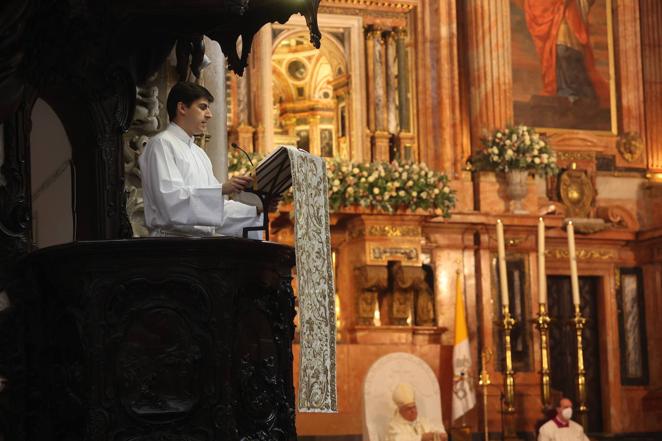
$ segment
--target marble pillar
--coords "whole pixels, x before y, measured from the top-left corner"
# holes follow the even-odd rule
[[[407,32],[405,28],[397,28],[395,31],[396,38],[397,58],[397,78],[398,100],[398,122],[400,130],[404,132],[411,132],[411,113],[409,91],[409,82],[408,55],[406,45]]]
[[[462,110],[461,101],[462,91],[461,87],[458,51],[459,46],[457,9],[456,0],[447,0],[439,3],[438,14],[439,19],[438,38],[438,72],[436,76],[439,98],[438,107],[439,111],[437,116],[439,123],[440,133],[437,159],[435,163],[450,176],[456,176],[460,174],[471,151],[468,131],[465,125],[466,118]],[[489,55],[498,58],[502,55],[493,53]]]
[[[215,177],[221,182],[226,182],[228,173],[228,152],[227,135],[226,76],[225,57],[218,42],[205,37],[205,52],[211,61],[210,65],[205,68],[202,74],[204,85],[211,93],[215,97],[215,101],[212,105],[214,115],[208,125],[208,132],[210,139],[206,147],[206,152],[210,159]]]
[[[374,41],[374,80],[371,86],[374,90],[375,101],[374,105],[375,117],[375,130],[372,141],[373,147],[373,160],[378,161],[389,161],[390,157],[390,136],[387,130],[388,119],[387,110],[386,75],[386,58],[385,41],[382,29],[374,29],[372,34]]]
[[[641,29],[645,27],[640,17],[639,1],[612,0],[615,7],[614,15],[618,20],[612,20],[614,26],[618,26],[618,31],[613,33],[618,40],[615,46],[617,61],[615,65],[620,86],[620,90],[617,94],[614,86],[615,78],[610,83],[610,94],[616,94],[616,100],[612,100],[612,105],[619,107],[620,121],[619,133],[636,133],[639,137],[644,137],[645,127],[645,109],[644,82],[645,70],[643,65],[651,59],[642,53],[642,40]],[[629,167],[646,168],[646,153],[642,151],[626,159],[621,153],[616,155],[616,165],[620,167]],[[612,126],[618,126],[619,124],[617,112],[612,112]],[[662,24],[659,20],[654,26],[659,41],[659,29]],[[659,9],[659,2],[651,2]],[[644,143],[643,149],[647,149],[648,143]],[[657,59],[658,66],[662,59]],[[655,106],[659,109],[659,103]]]
[[[387,105],[386,82],[386,65],[385,42],[381,29],[373,31],[374,41],[374,81],[373,85],[375,92],[375,127],[376,131],[387,131]]]
[[[512,75],[510,17],[510,0],[467,0],[463,3],[465,10],[468,44],[467,51],[470,98],[471,144],[478,148],[480,138],[484,131],[491,131],[497,128],[502,128],[513,122]]]
[[[365,31],[365,43],[366,65],[366,84],[367,98],[368,122],[367,127],[369,131],[368,137],[376,130],[375,117],[375,90],[374,86],[375,66],[374,62],[375,42],[372,28],[368,27]]]
[[[662,3],[658,0],[641,0],[640,5],[642,54],[643,69],[644,95],[643,100],[645,107],[645,144],[647,148],[647,167],[650,172],[657,173],[662,173],[662,108],[660,104],[662,100],[662,41],[660,37],[660,30],[662,26]]]
[[[399,130],[398,94],[398,83],[397,79],[398,73],[398,60],[396,35],[394,31],[389,31],[385,34],[386,72],[386,89],[387,111],[387,131],[392,134],[397,134]]]

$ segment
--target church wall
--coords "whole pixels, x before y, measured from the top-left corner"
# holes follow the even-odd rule
[[[407,2],[408,33],[416,71],[414,101],[419,159],[451,176],[451,187],[457,191],[457,205],[450,220],[424,219],[421,236],[421,250],[434,269],[436,324],[441,332],[439,352],[429,359],[436,345],[403,347],[423,357],[440,376],[444,419],[448,429],[451,397],[445,384],[451,371],[455,295],[455,269],[462,268],[470,338],[476,375],[479,369],[480,350],[496,350],[499,343],[495,319],[498,299],[492,273],[492,260],[497,251],[494,227],[497,217],[504,219],[509,254],[521,256],[527,264],[528,300],[525,317],[529,332],[529,367],[516,370],[515,427],[532,433],[535,421],[541,416],[539,333],[528,321],[538,314],[536,224],[540,212],[544,214],[547,226],[547,276],[569,275],[566,234],[562,223],[567,211],[559,195],[559,180],[530,177],[524,205],[529,215],[511,215],[502,178],[490,172],[472,174],[462,171],[464,161],[486,131],[516,123],[513,110],[513,64],[522,54],[512,49],[511,18],[513,1],[454,1]],[[646,64],[642,78],[642,49],[657,54],[650,29],[644,31],[639,22],[645,19],[637,1],[610,0],[612,13],[602,41],[605,67],[612,82],[613,130],[600,131],[552,128],[538,129],[549,136],[563,169],[577,169],[595,194],[589,202],[585,216],[605,220],[605,230],[577,235],[580,276],[599,277],[598,301],[601,410],[604,432],[615,433],[662,430],[660,414],[650,411],[645,404],[662,379],[660,328],[653,317],[657,317],[662,266],[644,255],[642,240],[657,240],[662,222],[662,190],[645,176],[646,167],[652,171],[652,142],[640,142],[647,128],[650,100],[644,97],[644,89],[655,92],[655,65]],[[337,261],[337,286],[341,308],[339,360],[352,359],[353,377],[339,361],[339,396],[341,407],[339,415],[299,415],[301,435],[359,434],[361,430],[361,408],[358,402],[365,372],[378,355],[403,349],[402,335],[383,329],[358,326],[356,267],[366,265],[365,244],[348,233],[348,221],[339,218],[332,228]],[[621,376],[622,349],[620,341],[616,282],[620,268],[643,267],[648,352],[649,384],[624,386]],[[493,383],[488,389],[488,423],[491,431],[501,431],[500,392],[503,388],[502,366],[494,359],[486,364]],[[367,25],[391,19],[386,11],[370,12],[362,2],[353,7]],[[344,1],[322,2],[326,12],[338,14],[351,9]],[[466,416],[473,431],[482,430],[482,411],[478,407]],[[399,226],[406,218],[398,213],[380,221]],[[383,246],[402,247],[402,238],[384,238]],[[374,213],[358,209],[354,215],[370,218]],[[384,343],[377,346],[364,340],[371,335]],[[374,104],[368,96],[365,105],[366,115]]]

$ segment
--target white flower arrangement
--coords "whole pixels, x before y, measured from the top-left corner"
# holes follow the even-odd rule
[[[433,211],[442,216],[448,218],[456,200],[455,193],[448,185],[448,178],[445,174],[431,170],[423,163],[402,162],[391,162],[355,163],[343,160],[329,159],[327,163],[327,174],[329,185],[329,201],[331,211],[337,211],[345,207],[359,206],[368,209],[375,209],[390,213],[400,209],[415,211],[420,209]],[[252,168],[244,155],[234,151],[229,154],[229,175],[248,174]],[[291,192],[284,196],[284,202],[291,201]],[[258,164],[260,157],[254,155],[253,163]]]
[[[554,175],[558,173],[556,154],[545,137],[539,134],[532,128],[523,125],[519,125],[502,130],[497,130],[490,136],[486,137],[481,140],[483,148],[472,155],[468,161],[469,168],[475,170],[492,170],[498,172],[507,172],[513,170],[526,170],[539,175]]]

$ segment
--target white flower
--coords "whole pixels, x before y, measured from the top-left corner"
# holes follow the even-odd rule
[[[332,186],[338,186],[340,185],[340,181],[337,179],[335,179],[332,184],[334,185]]]
[[[496,138],[501,138],[502,136],[501,132],[497,132],[496,134]]]
[[[412,184],[414,184],[412,180],[408,180],[405,186],[406,187],[410,187],[414,185]]]
[[[443,192],[447,194],[450,192],[450,188],[448,186],[444,186],[443,188]]]
[[[380,193],[380,189],[376,187],[374,188],[373,189],[373,194],[377,194],[376,195]]]
[[[540,164],[541,161],[540,158],[536,157],[537,158],[533,158],[535,159],[533,160],[535,164]]]
[[[352,173],[354,174],[358,174],[359,172],[359,168],[355,167],[352,169]]]
[[[348,187],[346,191],[347,194],[351,194],[350,195],[354,193],[354,188],[352,187]]]
[[[414,191],[411,193],[412,197],[416,197],[418,193],[415,191]]]
[[[436,188],[433,190],[433,194],[435,195],[438,195],[440,191],[438,188]]]
[[[400,197],[404,197],[406,193],[405,192],[404,190],[400,190],[398,193],[398,194]]]
[[[499,151],[497,147],[493,147],[491,150],[492,153],[496,155],[500,152]]]

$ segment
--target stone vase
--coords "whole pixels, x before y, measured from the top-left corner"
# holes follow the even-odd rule
[[[523,205],[523,200],[526,196],[528,192],[528,170],[512,170],[505,173],[506,187],[506,194],[509,200],[509,204],[510,212],[514,214],[527,214],[528,212]]]

